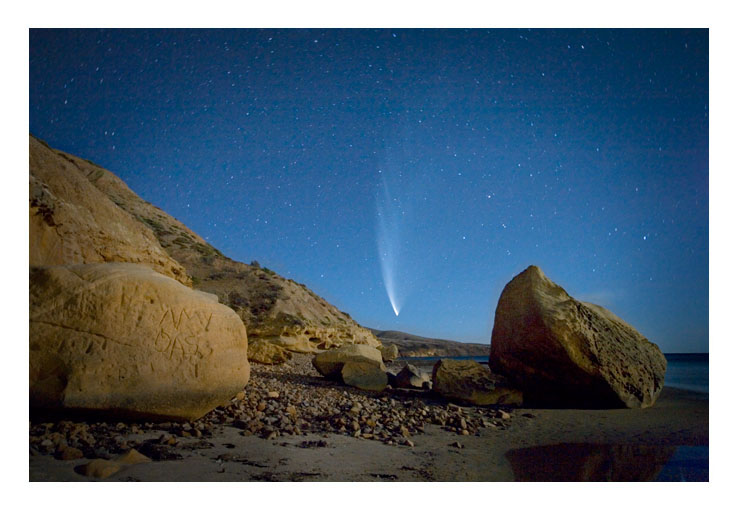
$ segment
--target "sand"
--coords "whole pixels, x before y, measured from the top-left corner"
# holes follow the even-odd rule
[[[308,432],[300,435],[282,435],[268,439],[254,435],[243,435],[242,430],[228,423],[214,427],[211,437],[179,437],[175,451],[182,458],[127,466],[106,481],[500,481],[533,480],[653,480],[662,475],[664,465],[683,455],[676,447],[708,446],[708,399],[702,394],[665,387],[655,406],[648,409],[513,409],[500,427],[480,427],[473,434],[463,435],[429,423],[411,437],[412,446],[394,444],[337,433]],[[33,449],[29,461],[30,481],[94,481],[74,471],[91,459],[61,460]],[[339,395],[353,390],[318,378],[291,374],[285,384],[300,384],[303,390]],[[125,438],[137,441],[154,440],[163,433],[155,428],[121,435]],[[290,368],[273,369],[257,367],[253,374],[256,379],[272,370],[289,372]],[[464,410],[470,421],[484,411],[467,406]],[[426,404],[441,406],[445,403],[430,399]],[[707,476],[703,470],[697,476]]]

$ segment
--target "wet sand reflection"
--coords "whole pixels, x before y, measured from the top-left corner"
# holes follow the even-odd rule
[[[610,481],[623,482],[654,481],[676,450],[676,446],[620,445],[594,444],[588,443],[562,443],[558,444],[511,450],[505,454],[512,467],[516,481]]]

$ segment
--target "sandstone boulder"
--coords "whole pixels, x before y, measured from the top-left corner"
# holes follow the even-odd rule
[[[430,378],[429,374],[422,372],[418,368],[411,364],[406,364],[395,377],[394,381],[397,388],[420,389],[430,384]]]
[[[252,342],[248,345],[248,359],[251,361],[263,364],[269,364],[271,365],[284,363],[292,358],[292,354],[288,351],[277,345],[267,341],[260,339]]]
[[[510,386],[503,376],[491,373],[488,368],[472,360],[463,360],[441,359],[434,365],[432,376],[433,391],[448,399],[457,400],[476,405],[521,405],[523,399],[520,391]]]
[[[602,307],[573,299],[566,291],[546,277],[538,267],[530,266],[505,286],[497,306],[491,344],[490,367],[507,376],[523,388],[527,399],[549,405],[569,405],[589,407],[617,407],[642,408],[652,406],[663,388],[666,360],[660,349],[621,319]]]
[[[384,345],[380,345],[378,348],[382,356],[383,361],[391,361],[399,357],[399,352],[398,347],[394,344],[388,344]]]
[[[368,362],[356,361],[349,361],[342,366],[341,373],[341,377],[344,384],[365,390],[376,391],[381,391],[386,388],[388,381],[387,374],[377,364]]]
[[[381,353],[375,348],[367,345],[357,344],[350,344],[345,346],[320,353],[313,358],[312,363],[319,373],[326,377],[339,378],[344,364],[348,362],[359,362],[372,364],[378,367],[382,372],[386,372],[386,368],[382,361]]]
[[[120,263],[68,266],[32,267],[30,271],[30,402],[33,409],[93,411],[129,416],[188,420],[197,419],[217,406],[226,404],[248,381],[247,338],[244,324],[231,309],[218,303],[216,296],[193,290],[144,266]]]

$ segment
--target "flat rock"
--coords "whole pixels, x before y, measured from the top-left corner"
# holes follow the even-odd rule
[[[32,408],[41,409],[94,411],[139,418],[194,420],[220,405],[224,405],[248,383],[250,369],[247,357],[247,338],[244,324],[231,309],[218,303],[214,296],[193,290],[144,266],[120,263],[68,266],[32,267],[30,273],[30,402]]]
[[[617,316],[600,306],[575,300],[562,288],[546,277],[538,267],[530,266],[506,285],[497,306],[491,344],[490,367],[507,376],[522,387],[530,401],[562,406],[646,408],[654,404],[663,387],[667,360],[658,347]]]
[[[305,353],[310,354],[318,352],[317,344],[310,342],[308,337],[295,335],[290,335],[288,336],[272,336],[266,337],[266,341],[272,344],[280,347],[285,350],[298,353]]]
[[[382,372],[386,372],[386,368],[383,363],[381,355],[378,349],[367,345],[355,344],[350,344],[336,349],[332,349],[315,355],[312,361],[313,365],[320,374],[326,377],[339,378],[344,364],[348,362],[360,362],[372,364],[378,367]]]
[[[476,405],[522,405],[522,393],[509,385],[505,378],[497,374],[493,374],[488,368],[472,360],[463,360],[441,359],[434,365],[432,376],[433,391],[446,398],[465,402]]]
[[[284,363],[292,358],[292,354],[280,346],[262,339],[249,343],[248,350],[248,360],[254,362],[271,365]]]

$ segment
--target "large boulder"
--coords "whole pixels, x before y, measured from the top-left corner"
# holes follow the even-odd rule
[[[144,266],[122,263],[32,267],[30,273],[30,406],[35,409],[61,411],[93,411],[119,415],[157,419],[197,419],[217,406],[226,404],[248,381],[247,336],[243,323],[231,309],[218,303],[216,296],[193,290]]]
[[[538,267],[530,266],[505,286],[497,307],[491,342],[490,366],[523,387],[526,399],[548,405],[567,405],[590,407],[617,407],[642,408],[652,406],[663,388],[667,361],[659,348],[644,337],[631,326],[604,308],[575,300],[562,288],[546,277]]]
[[[372,364],[378,367],[381,371],[386,372],[386,368],[382,360],[381,353],[375,348],[367,345],[357,344],[350,344],[339,348],[330,350],[317,354],[312,361],[313,365],[322,376],[339,379],[344,364],[348,362],[358,362]]]
[[[501,376],[493,373],[486,367],[473,360],[440,359],[433,367],[432,380],[433,391],[448,399],[460,401],[476,405],[521,405],[523,400],[521,392],[513,387]]]
[[[292,354],[278,345],[272,343],[262,339],[259,339],[250,343],[248,347],[248,357],[249,361],[253,361],[258,363],[271,365],[284,363],[292,358]]]

